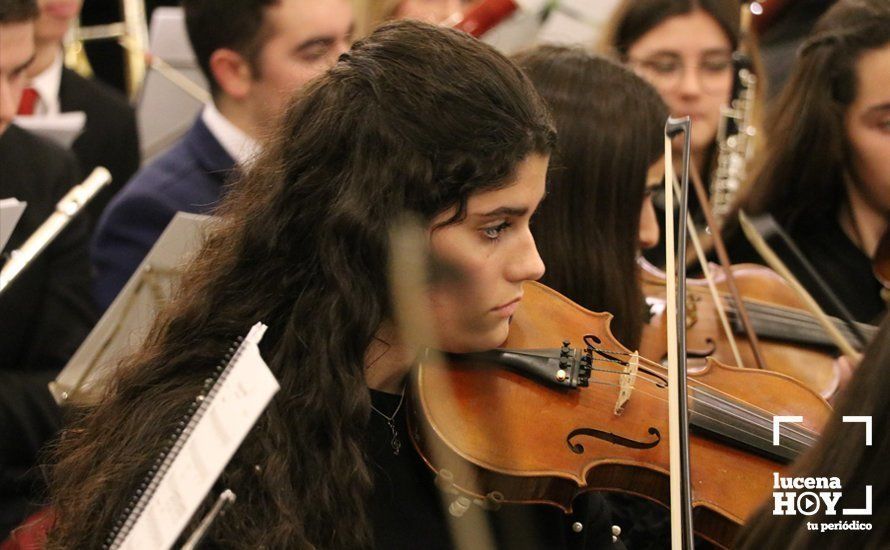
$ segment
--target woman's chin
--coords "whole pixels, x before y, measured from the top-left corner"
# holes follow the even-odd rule
[[[496,348],[501,347],[506,340],[509,333],[509,322],[506,318],[505,320],[489,330],[469,331],[457,338],[443,338],[441,344],[443,350],[453,353],[470,353],[490,350]]]

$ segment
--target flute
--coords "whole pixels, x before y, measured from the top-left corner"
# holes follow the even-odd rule
[[[55,210],[43,224],[17,249],[12,252],[10,258],[0,270],[0,295],[9,285],[52,241],[96,194],[113,179],[110,173],[105,167],[96,167],[90,175],[81,183],[71,188],[56,205]]]

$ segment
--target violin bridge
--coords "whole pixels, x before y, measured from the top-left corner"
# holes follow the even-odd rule
[[[621,415],[625,407],[631,396],[635,382],[639,366],[639,354],[636,350],[631,356],[623,372],[620,376],[620,385],[619,394],[615,405],[614,412],[616,416]]]

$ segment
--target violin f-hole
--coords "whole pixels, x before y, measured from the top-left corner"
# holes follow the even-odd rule
[[[641,441],[637,441],[608,432],[592,428],[579,428],[574,430],[568,434],[566,441],[571,451],[576,454],[583,454],[585,450],[582,444],[572,442],[573,438],[584,435],[594,437],[615,444],[636,449],[649,449],[653,448],[659,444],[661,440],[660,432],[654,427],[649,427],[648,433],[654,436],[654,440],[649,442]]]

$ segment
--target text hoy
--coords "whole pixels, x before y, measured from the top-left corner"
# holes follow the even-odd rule
[[[840,480],[835,477],[815,477],[791,478],[783,477],[774,471],[774,489],[786,489],[786,491],[773,491],[774,505],[773,515],[793,515],[800,514],[810,516],[824,510],[824,515],[837,515],[837,504],[843,494]],[[872,485],[865,485],[865,507],[860,509],[843,508],[842,514],[846,516],[851,515],[872,515]],[[830,489],[824,490],[787,491],[787,489]]]

